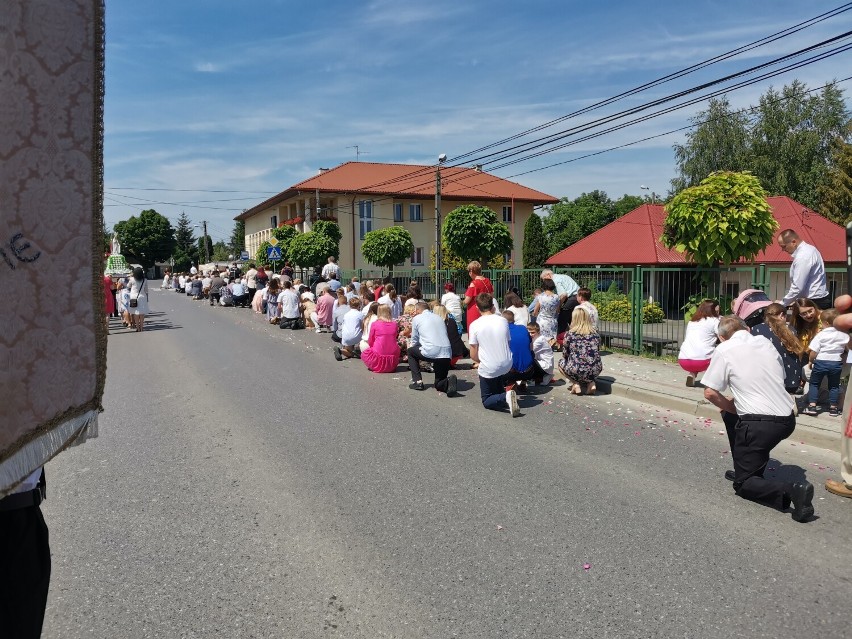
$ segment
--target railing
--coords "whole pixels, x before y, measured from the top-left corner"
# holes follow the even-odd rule
[[[723,315],[731,312],[730,304],[743,289],[754,288],[764,290],[771,299],[781,299],[789,288],[789,268],[750,265],[725,268],[667,267],[593,268],[553,269],[557,273],[569,274],[580,286],[588,287],[592,292],[592,301],[600,312],[599,331],[607,344],[622,347],[635,354],[644,353],[676,355],[683,338],[688,317],[698,302],[705,298],[720,300]],[[441,298],[445,282],[452,282],[457,293],[462,296],[470,281],[466,271],[440,270],[436,283],[434,270],[416,269],[394,269],[390,276],[399,293],[404,293],[412,281],[417,282],[427,299]],[[535,289],[540,286],[540,270],[509,269],[503,270],[486,269],[482,273],[492,281],[498,301],[502,306],[503,297],[509,290],[516,289],[528,304],[533,297]],[[847,291],[846,269],[826,268],[829,292],[835,296]],[[362,281],[383,279],[389,275],[388,270],[376,269],[341,270],[344,285],[355,275]]]

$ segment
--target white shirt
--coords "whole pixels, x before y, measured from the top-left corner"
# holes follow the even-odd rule
[[[576,294],[579,289],[579,286],[574,279],[567,275],[563,274],[553,273],[552,280],[556,287],[556,291],[557,295],[562,296],[563,294],[570,297]]]
[[[832,327],[828,327],[823,329],[814,336],[808,346],[809,350],[818,353],[814,359],[824,361],[833,361],[840,362],[844,351],[849,343],[849,335],[838,330]]]
[[[526,306],[516,307],[512,306],[507,308],[506,310],[510,311],[514,314],[514,319],[513,323],[516,325],[520,325],[525,326],[529,323],[530,319],[529,313]]]
[[[197,268],[194,266],[192,266],[190,270],[190,273],[193,275],[197,274],[198,272]]]
[[[701,381],[704,386],[715,390],[721,393],[730,387],[738,415],[748,414],[774,416],[789,416],[793,409],[793,401],[784,386],[784,370],[781,357],[771,342],[763,337],[752,335],[746,330],[740,330],[716,347],[709,366]]]
[[[299,307],[299,301],[298,294],[291,289],[286,289],[277,296],[277,302],[281,307],[281,317],[287,319],[292,319],[300,316]]]
[[[343,345],[348,346],[352,346],[356,345],[360,342],[362,334],[362,322],[365,314],[362,311],[355,309],[351,309],[343,316],[341,336]]]
[[[449,313],[453,314],[457,320],[461,321],[462,317],[461,303],[460,296],[454,292],[446,292],[441,299],[441,304],[446,307]]]
[[[553,374],[554,368],[554,356],[552,347],[549,341],[543,336],[539,334],[532,343],[532,348],[534,356],[539,365],[546,374]]]
[[[444,321],[439,317],[430,311],[426,310],[414,317],[412,321],[412,332],[411,339],[412,345],[420,344],[420,353],[427,358],[444,358],[448,359],[452,357],[452,348]]]
[[[257,282],[256,278],[257,274],[257,270],[252,268],[246,273],[246,277],[247,283],[248,288],[255,289],[257,288]]]
[[[579,306],[585,309],[589,315],[591,322],[596,331],[598,327],[599,313],[596,307],[589,301],[585,301],[579,304]]]
[[[321,273],[322,277],[326,279],[330,278],[332,274],[337,274],[339,271],[339,266],[335,263],[328,263],[323,266]]]
[[[478,370],[479,376],[491,379],[507,374],[512,369],[512,355],[509,345],[510,335],[507,321],[500,315],[491,314],[482,316],[474,321],[468,329],[470,345],[478,345],[478,356],[480,363]]]
[[[706,317],[696,321],[688,321],[683,342],[678,355],[678,359],[693,360],[709,360],[713,354],[718,340],[718,333],[719,317]]]
[[[397,296],[395,300],[391,300],[390,295],[386,294],[377,299],[378,303],[388,306],[391,310],[391,315],[394,320],[398,319],[402,312],[402,303],[400,297]]]
[[[792,263],[790,269],[790,287],[782,302],[785,306],[789,306],[798,298],[818,299],[826,297],[829,293],[826,284],[826,277],[823,259],[818,251],[814,246],[802,241],[792,254]]]

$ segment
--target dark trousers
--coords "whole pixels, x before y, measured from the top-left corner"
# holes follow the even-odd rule
[[[220,301],[220,292],[218,291],[214,292],[210,290],[209,297],[210,301],[210,305],[212,306],[216,304]]]
[[[120,314],[118,310],[117,297],[117,290],[113,290],[111,291],[113,298],[114,305],[113,303],[114,309],[112,315],[112,317],[120,317]]]
[[[504,410],[509,408],[506,398],[505,383],[505,378],[501,376],[494,378],[485,378],[480,375],[479,378],[482,403],[485,408],[493,410]]]
[[[829,406],[837,406],[839,397],[839,391],[842,367],[842,362],[838,361],[817,360],[813,361],[813,366],[809,381],[808,400],[809,404],[816,404],[819,398],[820,388],[823,378],[827,377],[827,381],[829,396]]]
[[[833,300],[830,294],[826,296],[821,298],[810,299],[815,303],[815,305],[822,310],[830,309],[833,305]]]
[[[795,428],[795,417],[791,414],[785,417],[754,415],[741,415],[736,425],[732,452],[735,473],[734,490],[740,497],[768,504],[780,509],[786,508],[790,502],[791,483],[777,480],[764,479],[764,474],[773,448],[792,434]]]
[[[447,379],[451,358],[431,358],[424,356],[421,352],[419,343],[407,349],[409,367],[410,367],[412,381],[417,382],[422,381],[420,366],[420,361],[432,362],[435,376],[435,389],[439,391],[446,392],[447,386]]]
[[[566,331],[569,327],[571,323],[573,311],[579,304],[576,298],[576,295],[567,298],[562,305],[559,313],[557,317],[557,334],[560,334]]]
[[[538,363],[535,359],[532,364],[524,371],[518,371],[513,368],[506,377],[508,382],[515,381],[525,381],[532,380],[539,381],[543,380],[545,373]]]
[[[250,298],[248,293],[244,293],[243,295],[238,295],[233,296],[233,304],[236,308],[236,306],[240,306],[244,307],[250,303]]]
[[[48,530],[39,506],[29,506],[24,508],[0,512],[0,563],[3,567],[3,576],[0,582],[0,635],[24,639],[38,639],[41,634],[50,581],[51,565]]]
[[[247,289],[249,302],[250,304],[253,300],[257,289],[255,288],[248,288],[247,286]]]

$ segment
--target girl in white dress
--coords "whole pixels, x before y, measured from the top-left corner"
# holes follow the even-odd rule
[[[138,333],[143,331],[145,316],[149,313],[148,296],[148,286],[144,271],[141,267],[135,267],[133,273],[133,277],[130,283],[130,288],[128,309],[131,316],[131,322]],[[134,299],[136,303],[134,307],[133,303]]]

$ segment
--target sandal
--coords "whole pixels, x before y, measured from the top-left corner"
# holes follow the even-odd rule
[[[806,406],[802,412],[802,414],[812,416],[816,416],[819,414],[818,407],[814,404],[810,404]]]
[[[829,416],[836,417],[840,415],[840,412],[837,406],[830,406],[829,409]]]

